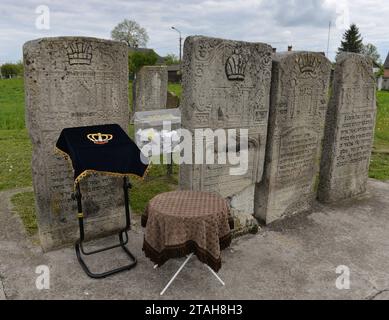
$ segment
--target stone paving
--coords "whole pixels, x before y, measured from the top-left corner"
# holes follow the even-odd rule
[[[232,247],[223,253],[223,267],[219,274],[226,284],[223,288],[207,269],[195,259],[189,263],[161,299],[368,299],[389,299],[389,183],[369,180],[368,194],[333,205],[315,204],[313,212],[298,215],[262,228],[257,235],[248,235],[233,241]],[[143,231],[138,224],[130,234],[130,248],[138,258],[138,266],[133,270],[102,280],[92,280],[85,275],[78,264],[72,247],[44,254],[35,240],[27,238],[20,220],[12,211],[10,200],[12,195],[29,189],[19,189],[0,192],[0,299],[160,299],[159,292],[184,260],[171,260],[160,269],[154,270],[152,264],[141,252]],[[108,261],[119,264],[125,256],[119,251],[89,259],[94,271],[112,266]],[[341,265],[349,266],[351,274],[351,290],[338,290],[335,284],[337,277],[336,268]],[[39,291],[36,287],[36,268],[41,264],[50,268],[50,289]],[[109,240],[99,241],[95,244],[107,244]]]

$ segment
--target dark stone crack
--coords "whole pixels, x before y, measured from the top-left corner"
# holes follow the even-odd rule
[[[3,296],[5,297],[5,300],[9,299],[7,297],[7,296],[4,284],[3,278],[0,274],[0,297]]]
[[[377,292],[371,295],[366,298],[368,300],[374,300],[380,295],[386,292],[389,292],[389,288],[381,290],[380,290],[375,287],[374,286],[374,290],[377,291]]]

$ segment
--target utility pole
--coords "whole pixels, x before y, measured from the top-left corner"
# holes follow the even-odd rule
[[[181,66],[182,54],[182,38],[181,31],[176,28],[173,25],[171,28],[179,33],[179,60]]]
[[[331,28],[331,21],[329,21],[329,27],[328,36],[327,51],[327,57],[329,60],[329,50],[330,44]]]

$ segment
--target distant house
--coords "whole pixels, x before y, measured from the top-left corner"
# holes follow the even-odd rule
[[[289,45],[287,49],[287,52],[293,52],[293,46],[291,45]],[[273,54],[276,54],[277,52],[277,48],[272,48]],[[325,56],[327,55],[323,52],[315,52],[324,56]]]
[[[389,90],[389,52],[388,55],[385,61],[384,66],[384,73],[382,85],[382,89],[387,90]]]
[[[385,61],[384,66],[384,78],[389,78],[389,52],[388,55]]]
[[[179,64],[173,64],[175,65],[170,65],[167,67],[168,71],[168,81],[174,83],[178,83],[181,81],[181,77],[180,66]]]

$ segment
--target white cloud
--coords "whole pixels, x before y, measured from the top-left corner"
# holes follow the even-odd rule
[[[0,6],[0,63],[7,61],[15,61],[22,58],[22,46],[24,42],[36,38],[49,36],[72,35],[92,36],[104,38],[109,38],[111,29],[124,18],[134,19],[147,29],[150,37],[149,47],[154,47],[159,54],[178,53],[178,34],[171,28],[172,24],[182,31],[184,36],[198,34],[240,40],[266,42],[276,47],[281,51],[286,49],[287,45],[293,44],[296,49],[322,51],[327,51],[328,24],[331,19],[333,27],[331,35],[330,50],[332,59],[338,47],[344,30],[335,28],[335,23],[340,7],[349,6],[350,21],[357,23],[366,42],[370,42],[378,46],[383,60],[389,49],[388,27],[385,19],[389,14],[389,4],[387,0],[280,0],[276,1],[246,0],[241,1],[233,0],[187,0],[183,1],[175,0],[128,0],[88,0],[84,1],[74,0],[63,1],[24,0],[16,2],[12,0],[2,0]],[[34,9],[40,5],[47,5],[51,11],[51,30],[36,30],[35,25],[36,14]]]

